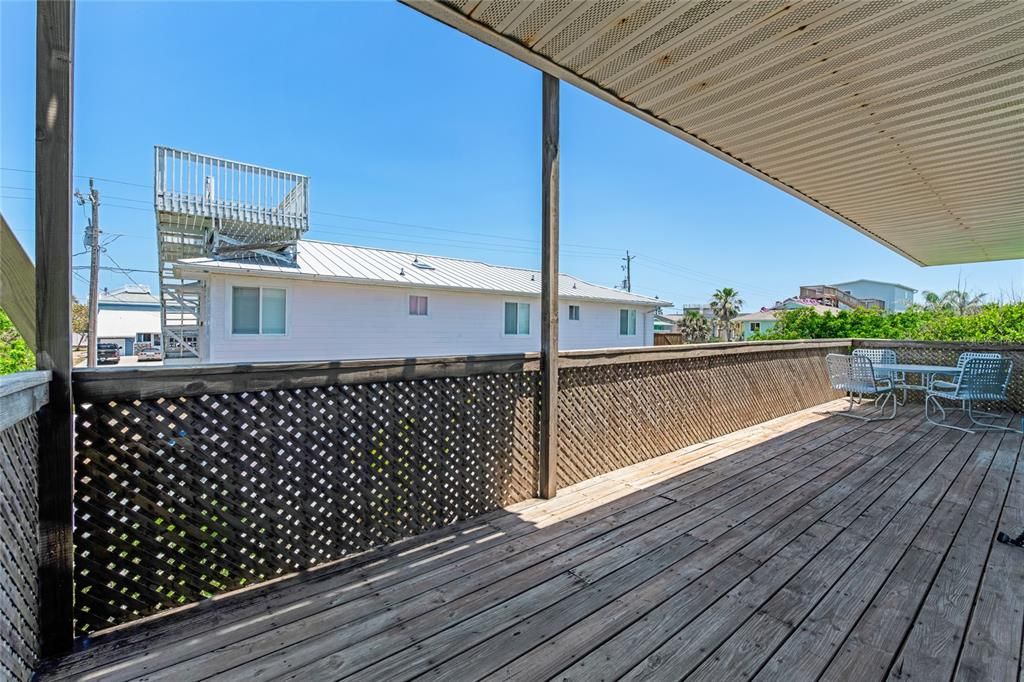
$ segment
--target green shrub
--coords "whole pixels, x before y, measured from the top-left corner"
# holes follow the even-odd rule
[[[810,308],[781,311],[778,316],[779,321],[774,328],[756,336],[756,340],[795,339],[861,338],[985,342],[1024,343],[1024,302],[1006,305],[992,304],[985,305],[976,313],[962,316],[946,311],[929,311],[916,309],[890,314],[868,309],[841,310],[834,313],[819,313]]]
[[[20,371],[35,369],[35,360],[34,355],[24,340],[14,327],[10,319],[4,311],[0,308],[0,374],[8,374]]]

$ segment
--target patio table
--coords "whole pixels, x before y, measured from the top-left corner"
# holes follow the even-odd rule
[[[920,374],[922,378],[922,384],[904,384],[899,387],[910,390],[926,390],[935,375],[949,375],[955,377],[961,373],[961,368],[952,366],[894,363],[880,363],[873,365],[874,370],[880,372],[902,372],[906,374]]]

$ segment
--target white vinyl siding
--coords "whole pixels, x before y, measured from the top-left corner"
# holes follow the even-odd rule
[[[236,335],[284,335],[286,331],[286,290],[278,288],[250,287],[232,287],[231,314],[231,332]]]
[[[209,281],[205,326],[209,351],[203,362],[244,363],[266,361],[320,361],[373,358],[396,358],[538,352],[541,315],[539,300],[496,293],[447,291],[316,281],[304,281],[252,276],[212,276]],[[637,306],[637,335],[619,336],[620,302],[586,301],[564,297],[560,302],[559,347],[565,350],[612,348],[653,344],[653,316],[649,307]],[[286,288],[287,335],[232,335],[232,286]],[[529,334],[504,335],[505,301],[529,304]],[[429,296],[428,316],[409,317],[409,298],[412,294]],[[567,315],[568,304],[581,306],[581,320],[569,321]]]
[[[636,335],[637,331],[636,314],[636,309],[620,309],[619,314],[620,318],[619,325],[619,334],[624,336],[627,335],[631,336]]]

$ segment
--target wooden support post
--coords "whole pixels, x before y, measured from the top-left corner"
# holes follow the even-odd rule
[[[72,168],[72,76],[74,5],[70,0],[38,1],[37,6],[36,106],[36,247],[36,335],[37,368],[52,372],[48,403],[39,413],[39,455],[40,573],[39,577],[42,656],[51,656],[71,650],[73,638],[73,556],[72,533],[73,475],[73,435],[71,381],[71,264]]]
[[[544,72],[542,91],[542,240],[541,297],[542,322],[541,327],[541,369],[542,391],[540,425],[539,493],[542,498],[554,498],[557,488],[558,449],[558,326],[559,322],[558,299],[559,165],[559,79]]]

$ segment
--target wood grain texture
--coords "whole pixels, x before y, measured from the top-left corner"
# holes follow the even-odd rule
[[[36,4],[36,165],[35,169],[36,339],[36,368],[52,372],[48,403],[39,413],[38,484],[41,543],[40,575],[42,650],[46,656],[70,650],[73,636],[73,548],[72,544],[73,502],[73,420],[71,389],[71,292],[72,130],[74,30],[74,2],[60,0]]]
[[[0,306],[10,318],[14,326],[24,339],[29,348],[36,348],[36,321],[35,276],[34,266],[4,217],[0,213]]]
[[[891,422],[861,423],[808,409],[564,488],[554,500],[531,500],[284,582],[97,636],[95,648],[70,656],[42,679],[71,679],[87,674],[106,680],[294,679],[349,676],[360,679],[642,679],[839,678],[880,679],[898,667],[903,636],[923,619],[936,634],[955,624],[957,638],[943,638],[943,660],[962,661],[928,679],[1014,679],[1022,637],[1015,602],[999,604],[991,598],[1016,575],[991,545],[996,525],[1020,519],[1021,438],[1010,434],[969,435],[929,425],[912,405]],[[933,612],[928,603],[954,605]],[[976,590],[978,599],[956,597]]]
[[[39,591],[36,578],[39,566],[37,471],[38,426],[35,414],[30,414],[0,429],[0,543],[3,549],[0,553],[0,677],[27,682],[31,679],[40,655],[40,630]],[[17,392],[0,397],[0,412],[10,407],[10,399],[18,397]],[[35,392],[36,386],[18,392],[23,394]]]
[[[539,371],[521,371],[533,359],[522,356],[475,357],[259,366],[249,373],[216,366],[200,376],[174,368],[75,372],[78,457],[76,476],[77,618],[79,632],[98,629],[341,558],[532,497],[541,486],[540,406],[544,399]],[[724,352],[717,360],[704,353],[691,358],[574,366],[557,397],[567,405],[557,424],[577,441],[563,441],[560,488],[663,453],[835,397],[824,378],[823,357],[832,345],[759,347],[755,353]],[[691,417],[695,404],[708,412]]]
[[[554,498],[558,483],[559,441],[559,194],[559,79],[542,72],[542,159],[541,182],[542,208],[541,301],[541,374],[539,470],[539,493],[542,498]]]

